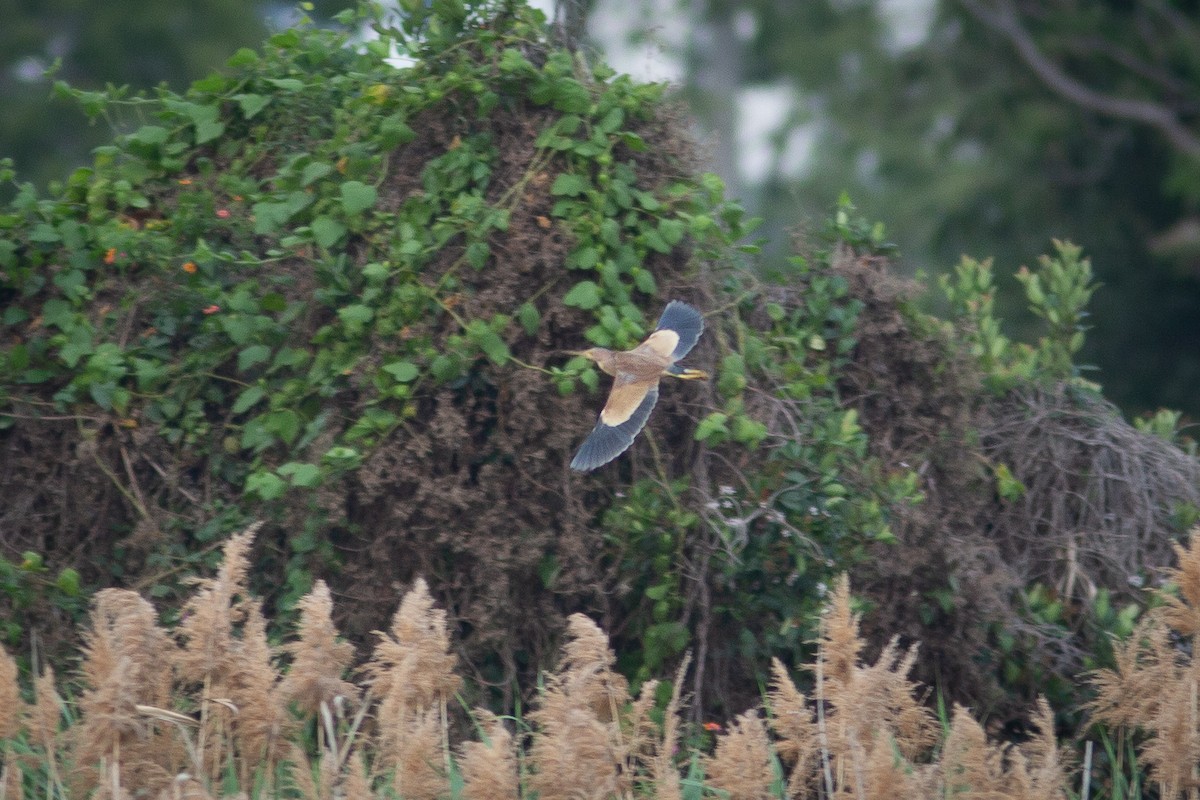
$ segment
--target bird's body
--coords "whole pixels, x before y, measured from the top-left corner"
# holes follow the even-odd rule
[[[703,379],[708,377],[703,371],[678,367],[676,363],[692,349],[703,331],[703,318],[696,309],[679,301],[672,301],[665,309],[654,331],[637,347],[628,351],[614,351],[603,348],[594,348],[578,353],[594,361],[601,370],[614,377],[613,386],[598,423],[571,462],[571,468],[580,471],[589,471],[609,462],[627,449],[644,426],[658,398],[658,384],[661,377],[667,375],[683,379]]]

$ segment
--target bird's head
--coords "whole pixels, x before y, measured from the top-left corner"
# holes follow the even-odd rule
[[[581,351],[566,351],[568,355],[577,356],[581,356],[602,365],[612,356],[612,351],[605,348],[596,347],[592,347]]]

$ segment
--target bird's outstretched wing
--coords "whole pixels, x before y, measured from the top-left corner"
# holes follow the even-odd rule
[[[703,317],[694,307],[674,299],[665,307],[654,332],[642,343],[662,356],[677,360],[682,359],[696,344],[704,329]]]
[[[576,471],[587,472],[606,464],[628,449],[645,425],[658,399],[657,383],[635,382],[621,383],[617,381],[614,385],[599,421],[572,460],[570,467]]]

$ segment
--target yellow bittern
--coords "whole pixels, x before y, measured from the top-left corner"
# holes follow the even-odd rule
[[[614,377],[613,386],[596,426],[575,455],[570,465],[572,469],[583,472],[595,469],[613,460],[631,446],[635,438],[645,425],[658,399],[658,384],[662,375],[685,379],[706,379],[709,375],[699,370],[675,366],[694,346],[702,334],[704,326],[701,314],[694,307],[679,301],[671,301],[664,310],[654,331],[636,348],[622,352],[596,347],[571,353],[593,360],[602,371]]]

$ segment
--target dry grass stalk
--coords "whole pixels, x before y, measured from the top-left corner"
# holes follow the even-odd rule
[[[24,780],[24,774],[20,764],[16,762],[6,750],[3,765],[0,769],[0,799],[5,800],[23,800],[24,796],[23,786]]]
[[[212,687],[226,695],[236,709],[230,721],[232,742],[239,757],[235,759],[242,785],[249,785],[257,771],[270,777],[281,757],[281,745],[293,722],[278,691],[279,675],[271,661],[272,652],[267,640],[266,623],[258,600],[247,600],[244,604],[244,623],[241,638],[233,640],[234,648],[227,656],[228,665],[224,687]]]
[[[682,800],[682,790],[679,773],[674,762],[674,756],[679,744],[679,713],[683,701],[682,689],[691,659],[690,651],[684,657],[675,674],[671,697],[665,710],[662,737],[649,764],[650,776],[653,784],[652,795],[660,800]]]
[[[600,720],[591,708],[575,700],[562,686],[558,676],[551,675],[547,680],[547,686],[539,701],[539,707],[528,716],[536,727],[529,753],[529,761],[533,769],[528,784],[541,800],[598,800],[620,794],[622,789],[628,789],[621,782],[611,726]]]
[[[783,664],[777,658],[772,661],[772,687],[768,698],[771,712],[770,724],[778,739],[776,746],[779,756],[784,763],[791,765],[788,781],[788,795],[796,797],[806,797],[809,784],[815,780],[819,765],[819,753],[820,745],[816,721],[804,695],[795,686]]]
[[[1167,571],[1167,576],[1178,588],[1179,596],[1158,592],[1165,604],[1148,612],[1128,641],[1115,645],[1116,669],[1096,671],[1091,678],[1098,695],[1091,705],[1096,721],[1145,733],[1146,737],[1138,757],[1164,798],[1174,798],[1185,792],[1192,797],[1200,780],[1194,765],[1200,762],[1200,711],[1197,694],[1200,683],[1200,661],[1196,655],[1196,635],[1200,630],[1200,528],[1192,531],[1186,546],[1175,545],[1178,566]],[[1185,649],[1176,644],[1171,631],[1190,641]]]
[[[872,665],[861,665],[860,658],[864,644],[859,633],[859,618],[851,612],[849,581],[844,574],[839,580],[826,611],[818,656],[824,677],[822,684],[823,694],[817,698],[825,712],[829,754],[843,770],[850,764],[861,773],[866,752],[883,743],[875,741],[879,737],[893,740],[905,757],[911,759],[926,751],[936,741],[937,731],[932,713],[917,701],[918,686],[906,678],[916,661],[916,647],[901,652],[895,639],[890,642]],[[785,691],[779,698],[794,709],[803,698],[787,697]],[[798,740],[794,747],[806,754],[811,744]],[[809,735],[797,730],[797,736]]]
[[[55,688],[55,676],[53,670],[48,665],[44,672],[34,681],[35,701],[30,714],[29,728],[32,738],[42,749],[45,755],[50,783],[60,791],[64,791],[62,779],[58,765],[60,737],[59,731],[63,706],[61,698]]]
[[[446,708],[448,701],[462,681],[455,673],[456,659],[451,652],[445,611],[435,608],[426,583],[419,578],[403,599],[394,617],[389,633],[376,632],[379,640],[366,670],[373,692],[381,698],[376,712],[377,772],[394,769],[398,790],[409,797],[433,797],[447,790],[450,759]],[[418,771],[411,778],[402,772],[406,765]]]
[[[485,709],[479,708],[474,711],[475,722],[482,728],[484,741],[478,742],[466,742],[462,745],[458,765],[464,781],[462,794],[464,800],[516,800],[520,797],[518,765],[512,736],[499,718]]]
[[[449,784],[443,749],[444,735],[443,718],[436,705],[429,705],[425,710],[407,715],[403,735],[391,737],[391,749],[379,756],[394,768],[393,783],[397,795],[410,800],[437,800],[449,793]]]
[[[136,786],[154,791],[165,788],[183,764],[183,753],[176,742],[159,734],[136,709],[139,704],[166,708],[171,698],[171,664],[174,647],[165,631],[157,626],[153,606],[131,591],[111,589],[98,592],[93,601],[90,630],[84,634],[84,657],[81,668],[82,678],[88,687],[79,698],[80,721],[72,728],[78,792],[99,788],[108,796],[117,797],[124,791],[123,786]]]
[[[250,601],[246,585],[249,568],[249,552],[258,524],[230,537],[223,548],[223,560],[215,579],[196,579],[197,590],[184,606],[177,633],[182,643],[176,659],[177,671],[182,682],[191,688],[199,687],[200,726],[196,741],[200,769],[206,776],[217,776],[234,749],[236,717],[241,711],[233,697],[245,698],[246,683],[262,684],[253,675],[259,643],[254,640],[254,606]],[[248,625],[251,641],[238,636]]]
[[[324,581],[317,581],[312,591],[298,602],[300,617],[297,639],[282,648],[291,655],[291,667],[278,688],[284,703],[292,703],[304,716],[317,716],[322,703],[333,706],[339,697],[355,702],[359,695],[357,687],[343,679],[354,657],[353,644],[338,640],[338,633],[332,622],[332,600],[330,592]]]
[[[536,727],[529,753],[531,766],[530,787],[544,800],[559,800],[623,796],[630,792],[637,772],[636,754],[631,750],[626,734],[637,736],[636,732],[622,730],[621,710],[630,702],[627,681],[612,669],[615,659],[605,634],[587,617],[576,613],[569,618],[563,659],[557,673],[549,675],[537,709],[528,716]]]
[[[187,773],[181,773],[174,778],[169,786],[160,791],[157,800],[215,800],[205,787],[202,782]]]
[[[343,800],[374,800],[366,764],[360,752],[356,752],[348,761],[340,778],[337,789],[337,796]]]
[[[0,740],[11,740],[18,736],[22,728],[22,716],[25,705],[22,699],[18,679],[19,671],[15,660],[4,648],[0,647]]]
[[[708,785],[720,791],[727,792],[730,800],[764,800],[769,796],[771,784],[774,779],[771,758],[771,749],[765,725],[756,712],[749,711],[737,718],[726,733],[719,738],[714,754],[703,759]]]

